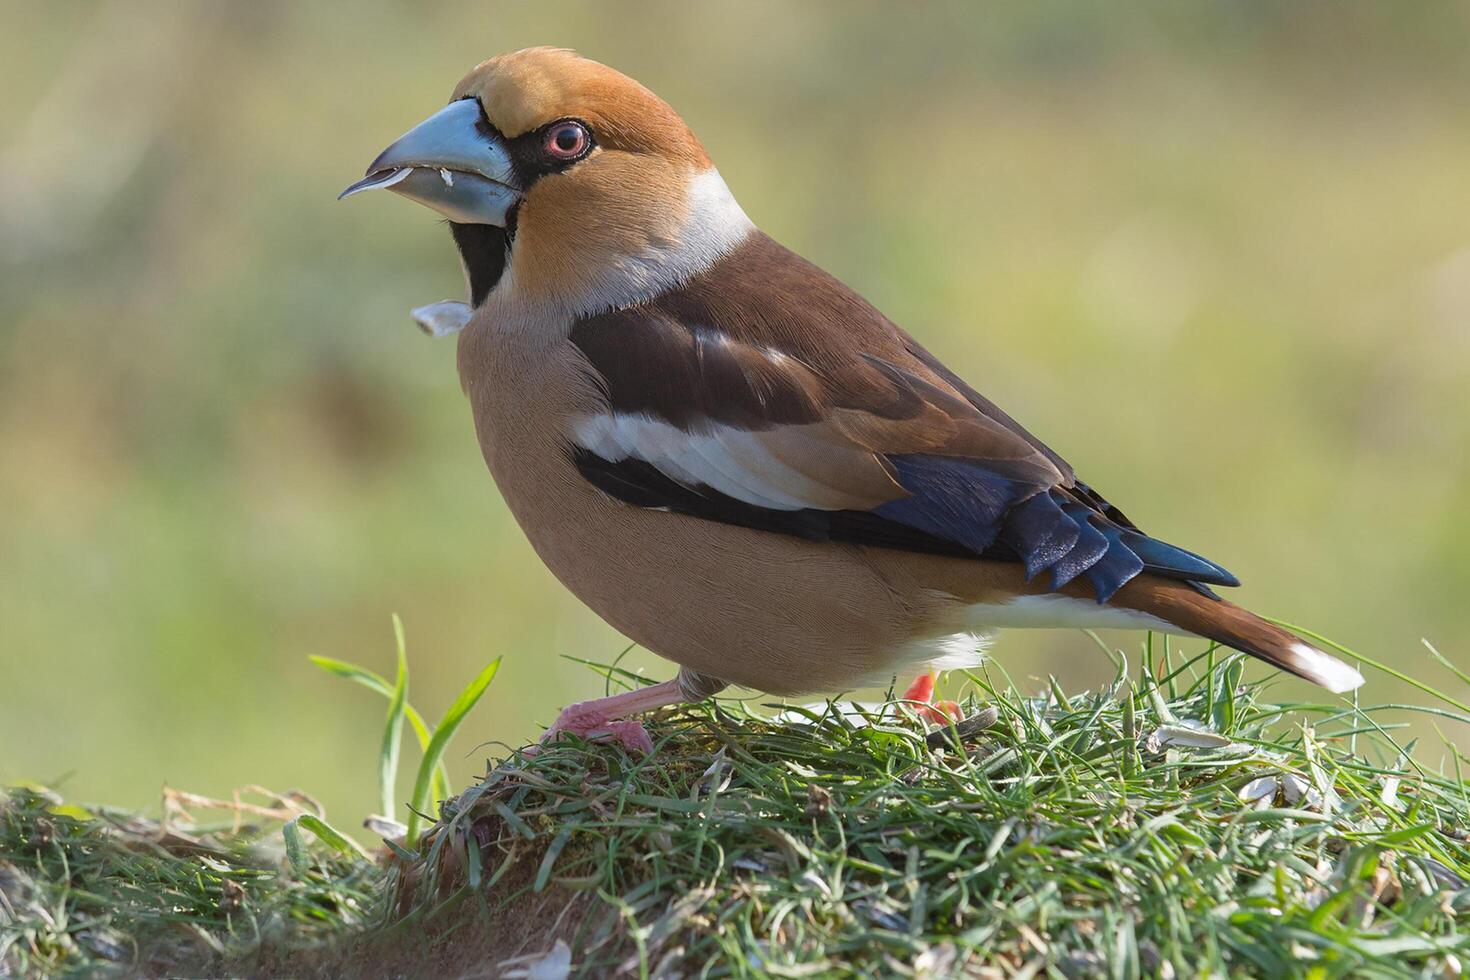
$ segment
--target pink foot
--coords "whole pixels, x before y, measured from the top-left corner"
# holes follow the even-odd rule
[[[567,706],[542,738],[542,744],[548,744],[554,741],[563,733],[570,733],[593,741],[604,742],[616,742],[624,746],[628,751],[650,756],[655,750],[651,739],[642,725],[637,720],[611,718],[594,702],[584,702]]]
[[[632,752],[648,755],[653,753],[653,743],[641,724],[631,717],[658,708],[687,701],[685,672],[681,670],[680,676],[670,680],[594,700],[572,704],[563,710],[541,740],[541,744],[548,744],[566,732],[597,741],[616,741]],[[696,675],[696,680],[708,681]]]

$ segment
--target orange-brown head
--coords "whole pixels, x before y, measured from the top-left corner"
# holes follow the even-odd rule
[[[745,237],[751,225],[724,186],[698,139],[669,105],[634,80],[568,50],[540,47],[500,55],[477,66],[456,85],[449,105],[401,137],[371,164],[366,178],[343,193],[385,187],[435,209],[449,218],[468,273],[472,304],[478,306],[493,294],[582,314],[636,302],[701,271]]]
[[[611,68],[564,48],[535,47],[496,56],[473,68],[456,86],[451,99],[477,98],[490,122],[507,138],[514,139],[566,118],[586,122],[598,135],[598,146],[606,152],[648,154],[683,162],[696,169],[706,169],[711,163],[702,145],[670,105],[636,81]]]

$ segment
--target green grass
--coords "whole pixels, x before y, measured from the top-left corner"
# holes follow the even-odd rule
[[[447,808],[424,865],[463,867],[468,854],[445,861],[442,853],[475,844],[488,882],[529,860],[537,870],[512,893],[490,886],[499,901],[521,903],[548,889],[592,892],[605,913],[582,916],[561,929],[584,970],[594,976],[616,964],[642,976],[682,961],[710,975],[861,976],[926,968],[940,974],[983,962],[1010,971],[1079,975],[1246,973],[1321,975],[1435,973],[1470,940],[1455,920],[1469,904],[1465,793],[1460,781],[1407,760],[1383,708],[1363,713],[1344,703],[1282,704],[1262,685],[1239,686],[1241,660],[1213,655],[1170,669],[1167,658],[1131,686],[1124,670],[1107,690],[1068,696],[1054,683],[1027,697],[1002,676],[975,675],[965,702],[971,714],[993,707],[997,721],[959,749],[941,747],[889,704],[855,715],[827,708],[800,712],[805,722],[772,723],[731,702],[666,714],[654,730],[660,754],[647,761],[573,743],[500,769]],[[417,902],[454,895],[469,880],[434,883],[427,873],[415,876]],[[1432,708],[1437,717],[1467,720],[1450,709]]]
[[[0,850],[0,954],[9,969],[88,966],[173,949],[217,963],[260,961],[263,939],[282,973],[330,972],[368,957],[376,970],[451,972],[545,954],[564,941],[578,975],[805,976],[955,976],[988,965],[1004,976],[1453,976],[1470,942],[1458,919],[1470,908],[1470,806],[1454,750],[1446,748],[1446,769],[1432,768],[1397,737],[1409,712],[1448,726],[1470,720],[1429,682],[1435,705],[1359,708],[1345,701],[1283,703],[1271,683],[1242,682],[1242,659],[1215,649],[1186,660],[1158,645],[1103,690],[1066,694],[1055,681],[1021,689],[996,668],[966,677],[960,699],[975,724],[927,733],[902,705],[788,707],[778,719],[751,702],[723,701],[658,713],[649,726],[659,752],[648,760],[574,740],[493,763],[485,780],[450,801],[414,849],[395,848],[384,869],[318,842],[293,866],[277,835],[210,835],[215,853],[121,847],[114,818],[73,819],[33,793],[13,793],[6,804]],[[246,896],[225,912],[223,881],[238,881]],[[642,682],[615,668],[605,670],[612,685]]]
[[[0,976],[59,976],[213,974],[228,972],[225,965],[264,961],[279,951],[301,956],[346,931],[367,925],[379,906],[383,871],[363,857],[310,840],[298,840],[295,867],[288,859],[283,820],[318,820],[309,800],[297,794],[268,799],[253,812],[235,810],[235,818],[211,825],[175,811],[168,825],[104,808],[84,808],[63,803],[55,793],[39,788],[13,788],[0,793]]]

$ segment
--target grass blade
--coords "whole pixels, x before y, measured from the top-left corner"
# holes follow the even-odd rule
[[[380,813],[390,819],[395,819],[394,793],[401,746],[401,735],[407,697],[408,677],[405,635],[400,617],[395,613],[392,618],[396,642],[397,662],[396,681],[391,693],[380,754],[379,767]]]
[[[356,682],[392,700],[394,685],[375,672],[352,663],[318,655],[310,655],[309,661],[328,673]],[[421,751],[426,750],[433,734],[422,715],[405,699],[404,715],[415,734]],[[446,799],[453,794],[446,767],[441,764],[436,767],[434,778],[434,793],[436,799]]]
[[[299,875],[304,874],[309,868],[309,862],[304,842],[298,824],[298,819],[294,819],[283,825],[282,831],[286,854],[292,870]]]
[[[440,761],[449,741],[466,715],[475,705],[498,671],[502,659],[498,658],[481,671],[479,675],[467,685],[447,711],[434,731],[419,768],[411,803],[406,840],[411,848],[416,843],[422,818],[420,814],[428,811],[432,804],[429,798],[433,771]]]
[[[1428,651],[1436,662],[1450,671],[1465,684],[1470,684],[1470,674],[1456,665],[1447,658],[1427,639],[1421,637],[1421,643]]]
[[[308,830],[324,844],[348,858],[373,862],[373,857],[358,843],[340,832],[319,817],[304,812],[284,824],[282,830],[289,862],[298,873],[305,871],[309,865],[309,856],[300,832],[302,828]]]

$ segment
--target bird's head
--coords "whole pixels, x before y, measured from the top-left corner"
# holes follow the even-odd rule
[[[456,85],[449,104],[400,137],[372,162],[365,178],[342,192],[344,197],[364,190],[387,189],[432,208],[448,218],[465,265],[472,305],[478,307],[494,294],[582,315],[639,301],[706,268],[745,237],[751,227],[693,133],[669,105],[635,81],[610,68],[563,49],[532,48],[498,56],[478,65]]]

